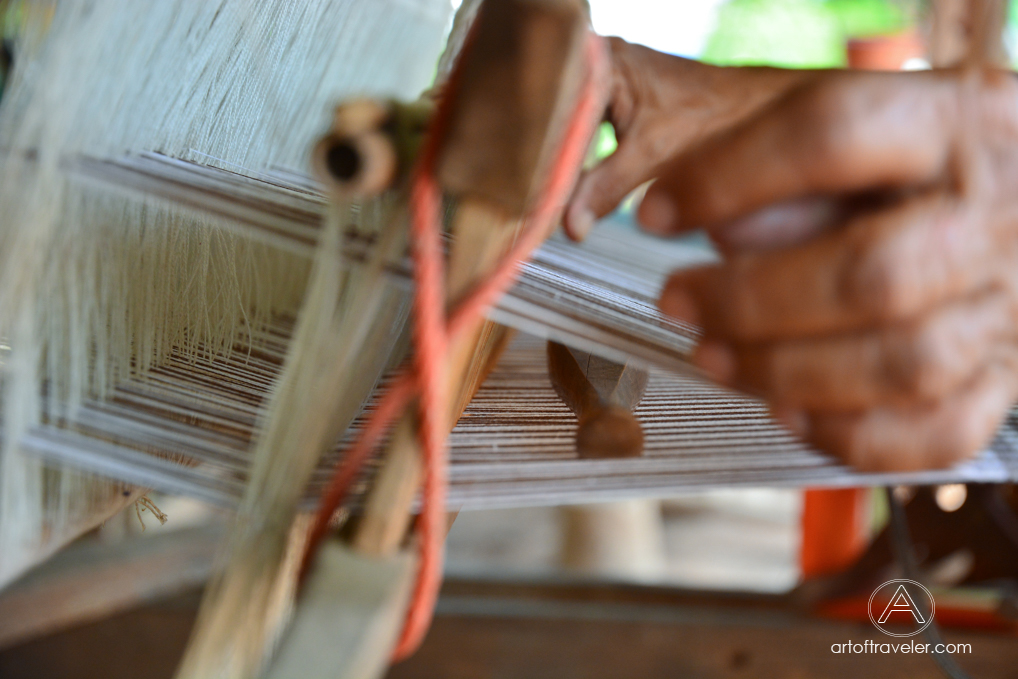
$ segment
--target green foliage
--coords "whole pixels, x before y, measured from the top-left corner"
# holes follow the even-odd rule
[[[795,68],[814,68],[837,67],[845,65],[844,36],[836,15],[820,0],[731,0],[719,9],[717,29],[708,40],[702,59],[708,62],[721,65],[771,65]]]
[[[851,38],[893,34],[906,29],[909,24],[908,16],[900,4],[893,3],[888,0],[827,0],[826,6],[836,17],[845,36]]]
[[[604,122],[599,127],[595,135],[593,145],[593,155],[599,160],[611,155],[616,149],[618,145],[614,128],[609,122]]]
[[[709,39],[702,60],[721,65],[770,65],[797,68],[841,67],[845,65],[845,43],[847,38],[872,36],[900,32],[909,26],[911,12],[906,11],[916,0],[729,0],[719,11],[717,28]]]

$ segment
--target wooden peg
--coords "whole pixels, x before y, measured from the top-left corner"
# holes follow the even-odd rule
[[[397,168],[397,153],[392,141],[388,136],[377,132],[368,132],[355,135],[344,136],[329,134],[318,143],[313,154],[314,165],[320,177],[324,179],[332,190],[340,195],[365,197],[378,195],[394,184]]]
[[[407,175],[416,155],[434,108],[432,100],[425,98],[409,104],[369,99],[359,99],[337,106],[331,130],[317,143],[312,155],[312,163],[318,175],[335,194],[344,197],[368,197],[377,195],[396,185],[403,176]]]
[[[547,349],[549,376],[556,391],[579,419],[576,443],[578,454],[583,458],[616,458],[641,456],[643,449],[643,435],[642,428],[633,411],[644,395],[649,377],[647,371],[629,364],[621,364],[553,342],[548,342]]]

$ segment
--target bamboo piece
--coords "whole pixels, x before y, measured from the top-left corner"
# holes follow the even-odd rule
[[[312,154],[312,165],[316,168],[318,176],[326,180],[333,194],[341,199],[373,197],[392,187],[410,171],[434,107],[433,102],[427,97],[410,104],[387,102],[364,98],[341,104],[336,108],[332,129],[316,146]]]
[[[643,430],[633,412],[645,393],[649,377],[647,370],[628,363],[616,363],[593,354],[576,350],[554,342],[548,342],[547,349],[549,377],[557,393],[579,419],[576,441],[577,453],[583,458],[619,458],[640,456],[643,451]]]
[[[353,541],[354,547],[366,555],[380,556],[391,554],[401,543],[411,516],[410,512],[421,478],[420,458],[417,445],[412,409],[397,426],[386,454],[387,461],[368,499],[364,513]],[[468,291],[479,278],[493,267],[508,248],[516,234],[512,226],[517,221],[506,217],[497,209],[480,202],[468,202],[458,208],[453,229],[454,236],[449,261],[448,298],[455,299]],[[480,385],[484,374],[481,367],[490,365],[496,350],[504,346],[505,331],[482,319],[475,329],[465,334],[458,345],[450,347],[449,377],[452,411],[448,414],[450,430]]]
[[[408,310],[404,296],[382,284],[383,263],[402,249],[399,215],[382,212],[382,218],[389,221],[378,235],[380,246],[366,266],[348,270],[340,255],[340,214],[329,220],[295,336],[256,442],[253,471],[231,534],[226,567],[210,585],[191,641],[179,673],[186,678],[254,676],[287,615],[303,540],[300,529],[292,528],[303,491],[321,456],[351,422],[390,361],[402,323]]]

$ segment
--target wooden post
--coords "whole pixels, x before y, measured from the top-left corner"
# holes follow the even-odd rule
[[[932,18],[929,35],[930,62],[935,67],[945,67],[956,66],[963,62],[1006,65],[1006,51],[1002,42],[1007,3],[1003,0],[934,0],[932,4]]]
[[[579,420],[576,442],[578,455],[585,458],[638,457],[643,451],[643,430],[633,411],[645,393],[649,376],[646,370],[626,363],[619,364],[587,352],[582,352],[550,341],[547,346],[549,377],[557,393],[577,416]]]

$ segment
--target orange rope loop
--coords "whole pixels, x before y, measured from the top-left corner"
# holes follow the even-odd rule
[[[344,456],[320,502],[304,556],[302,575],[306,572],[335,512],[342,504],[365,461],[414,396],[418,397],[419,416],[418,435],[425,470],[420,514],[416,525],[419,535],[419,568],[404,626],[393,657],[397,661],[411,655],[421,643],[430,624],[439,591],[444,558],[445,503],[448,480],[447,422],[448,406],[446,363],[449,346],[470,329],[514,282],[521,266],[550,234],[564,208],[583,161],[588,141],[600,119],[607,58],[602,40],[591,33],[587,46],[589,70],[549,174],[548,180],[514,247],[493,272],[445,317],[445,263],[441,243],[441,192],[433,173],[449,116],[449,96],[444,97],[432,122],[413,179],[409,199],[414,277],[414,352],[412,372],[402,371],[390,386]]]

